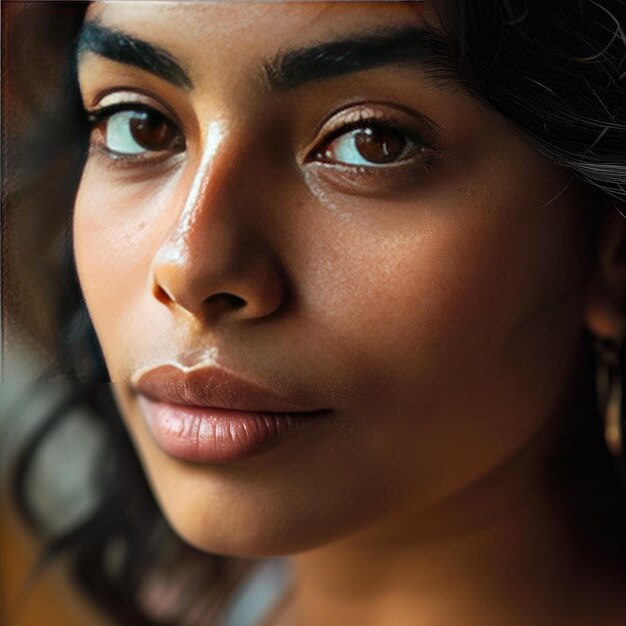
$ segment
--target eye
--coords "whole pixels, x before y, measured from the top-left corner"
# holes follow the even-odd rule
[[[161,113],[149,107],[121,103],[105,107],[89,114],[89,119],[93,129],[98,135],[97,141],[107,151],[120,158],[137,158],[151,152],[180,151],[184,149],[184,140],[180,131],[174,123]]]
[[[409,133],[386,123],[378,122],[362,122],[356,127],[345,129],[339,134],[335,134],[335,138],[325,144],[322,149],[317,152],[316,157],[324,161],[354,166],[382,166],[407,160],[419,153],[425,144]]]

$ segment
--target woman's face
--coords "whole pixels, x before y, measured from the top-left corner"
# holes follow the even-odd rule
[[[80,281],[107,363],[119,407],[166,516],[185,539],[208,551],[254,556],[301,551],[402,518],[415,517],[454,496],[513,457],[554,414],[570,384],[573,357],[581,335],[588,205],[580,186],[537,155],[502,117],[478,104],[459,85],[428,80],[419,45],[419,28],[437,21],[430,3],[128,3],[93,3],[86,18],[102,27],[84,46],[79,65],[80,90],[88,111],[114,106],[96,124],[75,207],[74,242]],[[167,363],[184,373],[198,366],[222,368],[311,410],[326,410],[260,453],[218,461],[175,453],[154,434],[146,403],[135,386],[141,372]],[[167,52],[168,57],[125,42],[108,31],[119,31]]]

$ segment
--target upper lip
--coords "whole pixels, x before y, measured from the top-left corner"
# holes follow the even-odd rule
[[[285,398],[261,386],[244,380],[218,367],[207,367],[184,371],[173,365],[163,365],[143,373],[132,386],[138,392],[152,400],[187,405],[247,411],[281,413],[314,412],[320,409],[303,406]]]

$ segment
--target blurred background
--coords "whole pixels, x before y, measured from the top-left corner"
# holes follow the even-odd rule
[[[35,576],[35,567],[43,546],[41,538],[22,520],[11,491],[30,441],[40,435],[53,409],[72,389],[54,370],[56,331],[64,308],[58,296],[63,291],[61,266],[68,261],[65,248],[72,189],[62,181],[77,161],[77,148],[66,136],[68,102],[66,92],[70,44],[83,13],[85,2],[18,2],[2,2],[2,236],[0,286],[2,312],[1,337],[0,426],[0,623],[4,626],[66,626],[107,624],[71,585],[63,558]],[[48,443],[21,481],[32,497],[38,519],[52,535],[76,523],[93,507],[95,499],[90,466],[103,442],[97,421],[80,411],[63,419],[50,435]]]

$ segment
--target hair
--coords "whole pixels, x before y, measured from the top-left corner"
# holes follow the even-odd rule
[[[75,581],[88,596],[122,625],[193,625],[209,623],[251,564],[247,560],[206,554],[183,543],[167,525],[149,488],[110,391],[106,367],[80,291],[72,256],[70,214],[86,155],[87,126],[76,83],[75,42],[88,2],[45,2],[16,9],[5,3],[3,97],[4,188],[3,277],[5,304],[4,326],[54,361],[42,379],[67,381],[66,391],[45,419],[12,456],[10,483],[14,500],[24,520],[46,540],[40,566],[62,553],[70,561]],[[441,30],[425,44],[427,53],[440,58],[440,69],[427,77],[432,81],[451,76],[483,105],[505,117],[536,152],[587,184],[597,199],[626,200],[626,0],[481,0],[441,0]],[[29,487],[29,476],[53,432],[78,409],[100,426],[104,442],[94,466],[98,497],[89,514],[69,528],[52,533],[36,507],[36,495]],[[585,520],[626,553],[626,497],[603,440],[602,426],[592,399],[583,418],[571,426],[571,435],[562,460],[576,477],[572,488],[585,492],[594,503]],[[164,584],[177,589],[169,603],[155,603],[152,591]],[[583,374],[589,382],[594,371],[591,355]],[[25,410],[23,398],[12,409],[15,419]]]

